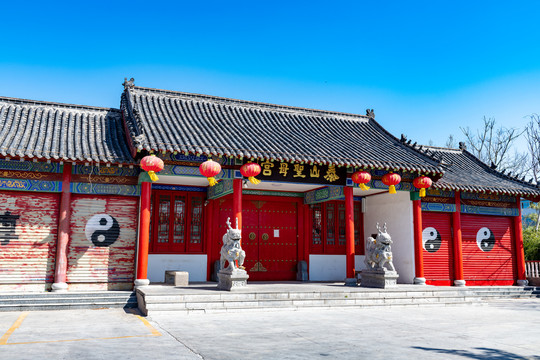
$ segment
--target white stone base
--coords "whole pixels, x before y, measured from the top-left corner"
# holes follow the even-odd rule
[[[246,288],[247,284],[247,280],[249,276],[245,270],[237,269],[233,271],[229,270],[221,270],[217,273],[219,281],[218,282],[218,289],[229,291],[233,291],[242,289]]]
[[[464,280],[454,280],[454,285],[458,287],[465,287],[466,285],[466,281]]]
[[[422,277],[415,277],[413,281],[415,285],[426,285],[426,279]]]
[[[356,287],[357,285],[357,278],[347,278],[343,281],[345,282],[345,286],[349,286]]]
[[[151,283],[150,282],[148,279],[137,279],[134,281],[135,289],[136,289],[140,287],[147,286]]]
[[[367,269],[362,271],[362,279],[360,285],[361,287],[380,288],[388,288],[397,286],[397,280],[399,276],[396,271],[375,270]]]
[[[529,282],[527,281],[529,280],[517,280],[517,285],[520,286],[527,286]]]
[[[53,283],[51,289],[52,292],[67,292],[68,288],[68,284],[64,282],[59,282],[61,283]]]

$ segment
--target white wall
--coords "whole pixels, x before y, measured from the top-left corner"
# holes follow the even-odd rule
[[[309,281],[344,281],[346,276],[346,259],[345,255],[310,255],[309,260]]]
[[[346,255],[310,255],[309,260],[309,281],[344,281],[346,277]],[[365,256],[361,255],[355,255],[355,270],[361,270],[365,268],[364,260]]]
[[[170,270],[189,271],[189,282],[199,282],[207,280],[207,255],[166,254],[149,254],[148,261],[148,278],[151,283],[160,282],[164,282],[165,275],[165,271]]]
[[[414,247],[413,226],[412,203],[409,192],[402,191],[398,191],[396,195],[387,193],[373,196],[369,196],[365,198],[366,204],[364,216],[364,233],[366,238],[377,233],[376,225],[377,221],[382,227],[386,221],[388,227],[388,233],[391,237],[393,241],[392,249],[394,261],[393,262],[399,275],[398,282],[412,284],[414,279]]]

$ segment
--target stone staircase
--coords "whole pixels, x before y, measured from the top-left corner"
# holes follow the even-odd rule
[[[134,292],[130,291],[97,291],[95,292],[77,292],[55,293],[44,292],[40,293],[0,293],[0,311],[26,311],[49,310],[84,309],[117,308],[137,308],[137,299]]]
[[[351,308],[397,306],[443,306],[466,305],[482,305],[488,300],[514,298],[540,298],[540,288],[526,287],[467,287],[463,288],[403,285],[390,289],[349,288],[342,285],[332,288],[324,286],[307,291],[300,288],[296,289],[257,289],[249,290],[250,286],[240,292],[222,292],[209,288],[205,291],[193,289],[189,292],[187,288],[177,289],[170,287],[150,287],[138,289],[137,294],[140,311],[146,315],[156,312],[166,311],[193,312],[226,312],[252,310],[277,309],[325,308]]]

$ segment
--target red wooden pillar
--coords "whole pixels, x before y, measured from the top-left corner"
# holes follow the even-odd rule
[[[52,291],[57,292],[67,291],[68,286],[67,283],[67,254],[69,242],[71,210],[71,196],[70,187],[72,168],[72,163],[65,163],[63,166],[62,188],[60,204],[59,215],[57,249],[55,265],[54,282],[52,285]]]
[[[151,183],[146,181],[141,183],[141,192],[140,209],[139,226],[137,268],[136,279],[134,283],[136,287],[149,285],[150,282],[147,278],[148,258],[150,221]]]
[[[345,218],[346,256],[346,278],[345,283],[348,285],[356,285],[355,270],[355,258],[354,235],[354,219],[353,196],[353,186],[345,186],[344,190],[345,200]]]
[[[528,280],[526,279],[525,260],[524,256],[523,239],[522,225],[521,210],[521,203],[519,195],[517,198],[518,215],[514,219],[514,234],[516,255],[517,269],[517,284],[520,286],[525,286],[528,284]]]
[[[238,228],[242,230],[242,193],[243,179],[234,179],[233,182],[233,217],[231,220],[231,225],[234,229],[236,222],[236,218],[238,218]]]
[[[461,217],[460,215],[461,209],[460,196],[460,192],[456,190],[455,195],[455,203],[456,209],[453,215],[453,241],[454,249],[453,247],[454,269],[454,277],[455,275],[454,284],[456,286],[465,286],[466,282],[464,279],[463,264],[462,241]]]
[[[421,201],[419,198],[413,201],[413,229],[414,243],[415,265],[415,275],[414,282],[415,284],[424,285],[426,281],[424,275],[423,253],[422,238],[422,218]]]

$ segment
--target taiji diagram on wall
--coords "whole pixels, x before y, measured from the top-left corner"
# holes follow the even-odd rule
[[[85,233],[87,240],[92,242],[95,246],[102,247],[107,247],[112,245],[118,238],[120,234],[120,228],[116,219],[108,214],[96,214],[89,219],[85,228]]]
[[[20,215],[12,215],[10,211],[6,211],[3,215],[0,213],[0,245],[8,245],[10,241],[18,239],[18,237],[15,232],[16,222],[20,217]]]
[[[431,253],[435,253],[440,249],[442,241],[440,233],[433,227],[428,227],[423,230],[422,235],[422,240],[423,248],[427,251]]]
[[[477,245],[482,251],[487,252],[491,251],[494,247],[495,243],[495,238],[492,231],[488,228],[486,227],[482,227],[477,233],[476,239],[477,243]]]

